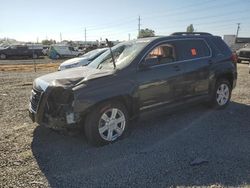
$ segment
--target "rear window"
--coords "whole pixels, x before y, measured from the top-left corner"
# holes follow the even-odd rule
[[[174,44],[176,48],[178,60],[180,61],[183,60],[188,60],[193,59],[206,57],[210,56],[210,51],[205,41],[201,39],[188,39],[186,40],[174,41]]]

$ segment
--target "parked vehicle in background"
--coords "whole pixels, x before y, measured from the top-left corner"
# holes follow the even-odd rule
[[[50,46],[43,46],[42,52],[44,56],[47,56],[49,51]]]
[[[50,46],[48,53],[48,56],[52,59],[66,58],[75,57],[82,55],[83,55],[83,53],[75,50],[74,48],[70,46],[60,45],[54,45]]]
[[[3,49],[7,48],[8,47],[10,46],[8,45],[0,44],[0,50]]]
[[[99,56],[106,51],[107,51],[107,48],[103,48],[99,49],[93,50],[79,57],[78,57],[64,61],[59,67],[58,70],[61,71],[59,70],[64,70],[66,69],[78,67],[82,66],[86,66],[87,65]]]
[[[224,108],[229,104],[232,90],[236,85],[237,73],[237,62],[236,57],[221,38],[207,33],[175,33],[170,36],[160,37],[145,38],[121,43],[108,50],[86,66],[45,75],[36,79],[33,83],[33,87],[29,110],[31,119],[39,124],[58,129],[63,128],[72,128],[82,126],[84,130],[88,142],[94,145],[101,145],[111,143],[125,136],[130,127],[130,120],[137,119],[140,114],[148,110],[159,109],[168,109],[189,104],[195,102],[207,102],[216,109],[220,109]]]
[[[242,48],[237,51],[238,59],[238,63],[241,63],[243,61],[248,61],[250,64],[250,47],[246,46],[247,47]]]
[[[30,46],[24,45],[11,45],[13,46],[9,46],[3,49],[0,49],[0,59],[15,58],[22,58],[27,57],[36,59],[43,55],[42,52],[42,50],[43,49]]]

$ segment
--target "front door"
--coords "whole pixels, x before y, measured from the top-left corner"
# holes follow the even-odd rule
[[[149,108],[154,107],[173,102],[177,98],[182,95],[183,71],[182,63],[176,61],[177,57],[176,56],[176,50],[174,46],[170,43],[166,43],[160,45],[156,47],[150,52],[146,56],[139,65],[140,69],[137,73],[138,91],[138,95],[140,103],[140,109],[143,110]]]

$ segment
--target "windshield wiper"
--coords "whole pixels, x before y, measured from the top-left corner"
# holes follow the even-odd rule
[[[114,67],[115,70],[116,66],[114,56],[111,48],[111,44],[108,40],[107,38],[106,41],[106,42],[109,48],[111,55],[112,60]]]

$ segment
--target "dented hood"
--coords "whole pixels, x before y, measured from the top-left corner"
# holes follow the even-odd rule
[[[89,80],[106,76],[113,74],[113,70],[104,70],[96,69],[85,67],[76,67],[78,68],[67,69],[69,70],[60,71],[52,73],[36,78],[33,84],[33,87],[38,89],[41,90],[45,91],[48,86],[62,87],[67,88],[76,84],[79,82],[84,82]]]

